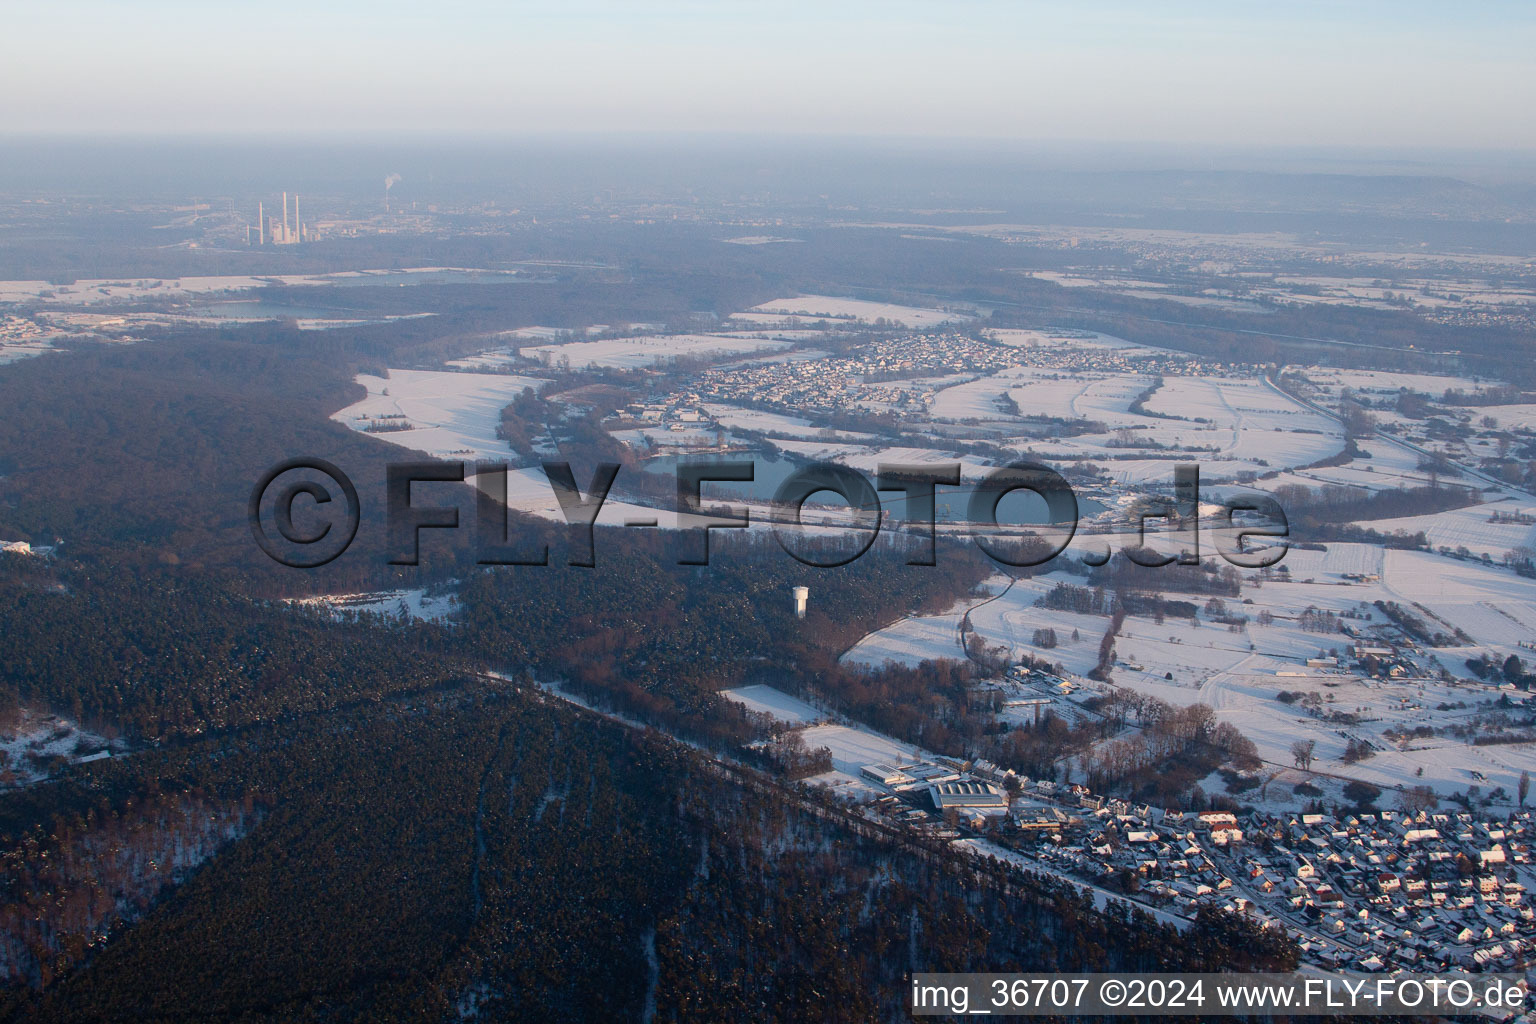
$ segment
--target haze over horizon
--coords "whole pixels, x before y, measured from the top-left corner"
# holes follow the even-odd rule
[[[1451,11],[1424,4],[1294,5],[1282,14],[1257,7],[1185,2],[1155,13],[1121,2],[1082,11],[988,2],[940,7],[906,2],[837,5],[673,2],[640,9],[606,0],[561,5],[449,2],[426,11],[399,3],[302,5],[290,1],[215,9],[168,0],[126,7],[94,1],[13,8],[0,54],[0,87],[17,100],[0,112],[0,133],[113,135],[453,133],[488,136],[535,133],[674,132],[1131,142],[1182,145],[1404,147],[1435,149],[1529,150],[1534,148],[1536,17],[1527,6],[1500,2]]]

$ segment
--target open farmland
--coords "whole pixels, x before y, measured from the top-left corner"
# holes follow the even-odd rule
[[[740,335],[672,334],[521,347],[518,352],[522,357],[538,360],[549,366],[567,365],[573,367],[640,368],[691,357],[713,357],[779,351],[789,347],[789,342]]]
[[[826,717],[823,713],[808,703],[767,685],[757,684],[721,691],[721,696],[745,707],[751,711],[771,716],[777,721],[793,725],[806,725]]]
[[[387,378],[363,374],[356,381],[368,390],[365,398],[336,412],[332,418],[360,431],[373,431],[379,438],[439,457],[468,458],[505,458],[507,445],[495,435],[502,409],[527,387],[537,388],[548,382],[535,378],[507,375],[394,369]]]
[[[855,299],[814,295],[777,299],[754,307],[747,312],[783,316],[808,317],[837,321],[874,323],[879,320],[891,321],[906,327],[920,329],[970,318],[965,314]]]

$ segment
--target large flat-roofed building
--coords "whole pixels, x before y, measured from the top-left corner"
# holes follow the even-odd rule
[[[910,776],[897,769],[882,763],[861,766],[860,772],[865,778],[886,786],[893,786],[914,781]]]
[[[951,781],[959,778],[958,772],[946,766],[918,762],[920,763],[900,765],[898,769],[917,782],[936,783]]]
[[[930,796],[936,809],[941,812],[949,808],[980,810],[1005,811],[1007,807],[1007,799],[997,788],[986,782],[966,780],[943,782],[932,785],[929,789]]]

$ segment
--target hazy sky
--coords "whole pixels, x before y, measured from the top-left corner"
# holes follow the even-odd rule
[[[150,0],[99,2],[6,0],[0,52],[0,132],[375,132],[725,131],[1224,143],[1536,148],[1536,4],[1520,3],[1127,3],[862,0],[663,2],[335,2]]]

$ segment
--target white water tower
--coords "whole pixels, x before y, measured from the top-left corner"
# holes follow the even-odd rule
[[[805,617],[808,600],[808,587],[802,586],[795,586],[792,591],[797,618],[803,619]]]

